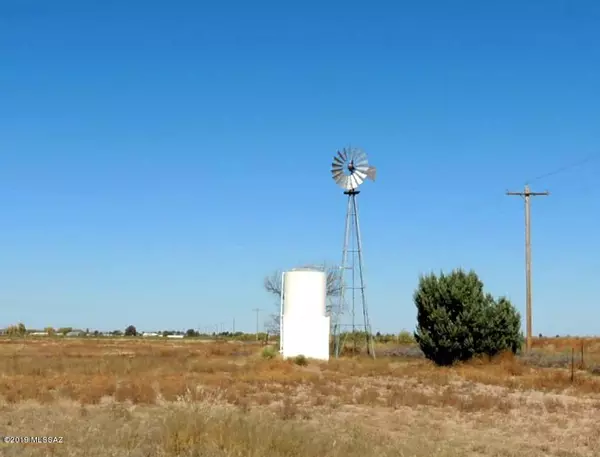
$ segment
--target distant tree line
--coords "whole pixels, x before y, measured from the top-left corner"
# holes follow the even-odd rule
[[[143,332],[139,332],[134,325],[129,325],[123,330],[116,330],[105,332],[87,329],[83,330],[78,330],[71,327],[47,327],[42,330],[31,329],[27,329],[23,323],[7,327],[3,332],[6,336],[17,337],[23,337],[29,335],[43,334],[49,336],[60,337],[70,335],[80,337],[89,337],[93,338],[108,337],[142,337]],[[273,335],[269,336],[266,332],[260,332],[257,337],[256,333],[232,332],[227,331],[218,333],[204,333],[191,328],[185,331],[178,330],[166,330],[154,332],[147,332],[148,335],[155,335],[158,337],[164,337],[172,335],[178,335],[188,338],[213,339],[228,339],[240,341],[268,341],[272,342],[277,341],[277,335]],[[403,344],[414,344],[414,339],[409,332],[402,332],[399,334],[385,334],[377,331],[373,336],[377,342],[384,344],[392,342]],[[359,341],[365,338],[365,332],[355,332],[354,335],[350,332],[343,335],[350,340],[353,339]]]

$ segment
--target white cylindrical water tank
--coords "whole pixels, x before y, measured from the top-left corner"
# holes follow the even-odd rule
[[[283,302],[283,314],[289,316],[326,316],[326,273],[322,271],[313,269],[297,269],[285,273],[284,281]]]
[[[326,316],[326,295],[327,277],[325,271],[306,268],[292,270],[284,273],[282,277],[283,286],[281,308],[281,317],[280,350],[284,358],[294,357],[300,355],[310,358],[325,360],[329,359],[330,318]]]

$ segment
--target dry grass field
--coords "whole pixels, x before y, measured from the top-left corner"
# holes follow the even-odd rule
[[[580,341],[563,339],[536,340],[534,357],[519,359],[506,355],[491,361],[480,360],[450,368],[439,368],[418,357],[347,358],[324,363],[308,361],[307,365],[261,357],[262,347],[248,343],[123,339],[0,339],[0,433],[9,436],[60,436],[64,442],[55,444],[0,444],[1,456],[77,456],[96,457],[153,456],[351,457],[384,456],[434,457],[439,456],[600,456],[600,379],[586,366],[600,360],[600,341],[585,342],[586,367],[580,364],[578,348],[576,372],[572,383],[568,361],[573,347],[580,348]]]

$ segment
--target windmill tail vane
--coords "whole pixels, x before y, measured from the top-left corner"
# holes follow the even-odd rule
[[[370,165],[366,171],[366,173],[367,177],[373,181],[377,180],[376,179],[376,174],[377,170],[376,167]]]

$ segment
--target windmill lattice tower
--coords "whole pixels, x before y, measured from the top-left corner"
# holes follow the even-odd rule
[[[347,335],[350,330],[354,341],[354,350],[357,351],[357,304],[362,314],[362,321],[361,330],[365,332],[367,352],[375,359],[374,345],[369,318],[368,308],[365,295],[365,289],[362,247],[357,200],[359,192],[358,187],[368,178],[374,181],[376,174],[376,168],[368,165],[367,156],[363,151],[357,148],[348,147],[337,152],[333,159],[331,172],[334,180],[344,191],[348,197],[342,258],[339,275],[340,287],[337,299],[337,306],[333,306],[332,313],[334,356],[338,358],[346,342],[342,335]]]

